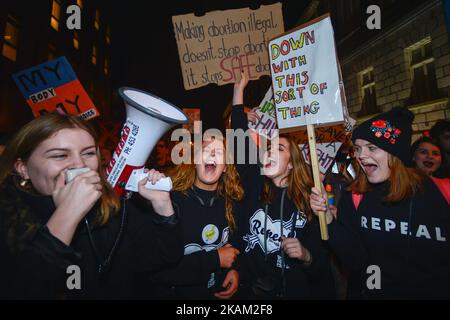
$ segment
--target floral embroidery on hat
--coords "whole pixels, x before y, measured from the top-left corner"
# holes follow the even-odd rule
[[[373,121],[371,126],[370,127],[371,131],[375,133],[375,137],[379,138],[383,137],[387,139],[391,144],[395,144],[401,133],[401,130],[398,129],[391,125],[388,121],[380,119],[379,120]]]

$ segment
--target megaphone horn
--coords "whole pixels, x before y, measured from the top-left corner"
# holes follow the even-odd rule
[[[118,92],[124,100],[126,107],[126,114],[127,118],[121,132],[121,137],[106,170],[107,180],[119,196],[124,196],[127,191],[137,191],[137,182],[143,178],[145,163],[157,142],[165,133],[168,129],[177,124],[184,124],[188,122],[188,118],[182,110],[158,97],[144,91],[128,87],[121,87]],[[154,189],[167,190],[171,188],[171,183],[170,178],[165,178],[160,181],[160,188],[153,186]],[[152,188],[147,183],[146,187]]]

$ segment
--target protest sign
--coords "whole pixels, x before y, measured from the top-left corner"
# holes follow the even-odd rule
[[[285,132],[298,131],[306,126],[309,148],[309,154],[313,175],[315,188],[322,190],[316,141],[315,126],[332,125],[344,122],[342,82],[340,80],[332,25],[329,15],[324,15],[270,41],[269,46],[269,55],[277,118],[278,128]],[[322,240],[328,240],[328,233],[325,212],[319,212],[321,235]],[[333,163],[328,160],[324,164]]]
[[[37,117],[45,113],[56,111],[60,113],[77,115],[81,118],[87,120],[100,115],[90,98],[79,81],[71,66],[65,57],[61,57],[13,74],[13,78],[27,102],[31,108],[34,116]]]
[[[201,119],[201,112],[200,108],[183,108],[183,112],[185,113],[188,118],[188,123],[183,125],[183,128],[189,130],[189,131],[192,135],[194,132],[194,125],[195,121],[200,121]]]
[[[333,162],[336,155],[342,144],[349,139],[355,120],[345,115],[344,124],[324,127],[315,128],[317,153],[319,164],[320,173],[325,174]],[[276,119],[275,104],[273,100],[273,92],[271,86],[262,100],[259,106],[254,109],[259,118],[254,124],[249,122],[249,128],[253,130],[260,135],[265,137],[271,139],[277,131],[277,124]],[[301,130],[288,133],[298,145],[303,154],[306,163],[310,165],[310,160],[307,130]]]
[[[269,54],[275,103],[276,105],[278,125],[279,129],[295,129],[309,124],[320,125],[342,123],[343,115],[337,61],[331,20],[328,15],[316,19],[309,23],[302,26],[269,42]]]
[[[272,87],[270,87],[258,107],[254,108],[254,110],[258,116],[257,122],[253,123],[249,122],[249,128],[255,131],[260,135],[265,137],[271,139],[275,133],[277,128],[276,117],[275,105],[273,101],[273,92]]]
[[[185,89],[189,90],[213,83],[221,85],[235,82],[239,77],[241,69],[245,70],[251,79],[257,79],[263,75],[268,75],[270,71],[268,60],[267,44],[270,39],[284,32],[284,26],[280,2],[272,5],[262,6],[255,11],[248,8],[209,12],[200,17],[190,14],[176,16],[172,17],[175,38],[176,38],[183,80]]]

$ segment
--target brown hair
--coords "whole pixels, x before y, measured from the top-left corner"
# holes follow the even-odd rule
[[[236,224],[233,213],[233,201],[239,201],[243,199],[244,191],[239,179],[239,175],[234,165],[230,164],[230,161],[226,161],[226,171],[222,173],[218,183],[217,194],[225,199],[225,217],[232,232],[236,229]],[[196,177],[196,170],[194,161],[195,152],[200,152],[203,150],[194,150],[194,146],[191,146],[191,161],[189,164],[183,163],[177,166],[168,172],[168,175],[171,176],[173,183],[173,191],[178,191],[187,195],[188,190],[194,185]],[[226,158],[230,156],[228,152],[226,152]],[[225,148],[226,143],[224,143]]]
[[[384,201],[390,203],[399,202],[409,198],[413,197],[416,192],[421,189],[424,176],[415,169],[406,167],[400,159],[388,153],[388,164],[391,170],[390,178],[388,178],[389,184],[389,192]],[[364,193],[370,191],[370,184],[366,175],[359,164],[358,162],[355,168],[356,176],[354,181],[350,185],[348,189],[349,190],[356,193]]]
[[[18,182],[19,178],[17,173],[14,169],[14,164],[19,158],[26,162],[35,149],[45,140],[51,137],[61,130],[78,128],[86,131],[93,137],[97,144],[97,135],[95,130],[90,123],[86,122],[75,116],[67,115],[63,115],[56,113],[49,113],[33,120],[25,125],[14,137],[7,146],[4,153],[0,159],[0,185],[8,183],[11,178],[15,183],[16,187],[28,192],[38,193],[31,184],[26,188],[20,186]],[[101,198],[100,211],[98,219],[101,224],[105,224],[113,213],[118,211],[121,202],[107,182],[101,163],[101,158],[98,146],[96,144],[97,150],[97,157],[99,165],[99,172],[103,189]]]
[[[308,220],[312,219],[312,212],[309,203],[309,197],[311,193],[311,188],[314,186],[310,167],[306,163],[300,150],[296,142],[288,135],[282,134],[278,137],[286,139],[289,143],[290,160],[292,164],[292,168],[287,178],[288,184],[288,196],[294,203],[298,210],[303,212],[307,216]],[[271,203],[273,196],[273,184],[271,180],[265,177],[265,180],[261,196],[262,203]]]

